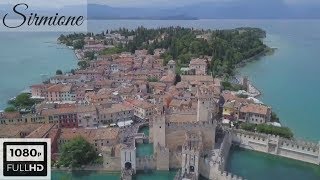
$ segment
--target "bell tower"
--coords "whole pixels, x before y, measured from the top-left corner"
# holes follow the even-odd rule
[[[176,62],[174,60],[170,60],[167,65],[168,69],[168,74],[170,71],[175,74],[176,68]]]

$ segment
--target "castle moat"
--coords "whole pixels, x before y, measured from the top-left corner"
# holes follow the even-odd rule
[[[154,155],[153,154],[153,144],[151,143],[145,143],[141,144],[138,144],[136,145],[137,149],[136,154],[137,152],[137,157],[141,157]],[[149,136],[149,127],[143,127],[141,128],[140,128],[138,132],[140,133],[144,133],[146,135],[144,136]]]

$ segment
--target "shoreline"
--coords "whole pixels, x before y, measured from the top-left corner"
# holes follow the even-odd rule
[[[259,60],[259,58],[272,55],[277,49],[278,48],[272,48],[267,46],[264,51],[245,60],[244,60],[236,65],[235,68],[235,75],[232,77],[236,79],[238,84],[240,84],[241,80],[241,79],[243,76],[239,71],[239,69],[244,67],[249,63]],[[248,96],[255,98],[259,98],[262,94],[262,91],[260,90],[249,80],[248,82],[249,90],[247,90]]]
[[[20,94],[23,93],[31,93],[26,91],[31,90],[30,87],[32,84],[30,85],[26,85],[28,86],[20,89],[22,89],[13,96],[12,97],[8,97],[7,100],[0,104],[0,112],[4,111],[8,106],[8,101],[14,98]],[[67,49],[73,51],[73,55],[72,56],[74,57],[75,63],[76,68],[80,67],[77,65],[78,61],[80,61],[76,55],[74,49],[69,47],[64,44],[63,44],[56,40],[54,43],[52,40],[52,44],[55,44],[60,46],[63,48],[59,48],[59,52],[62,49]],[[48,78],[52,78],[55,74],[54,72],[58,69],[53,69],[52,73],[54,74],[51,76],[48,75]],[[40,81],[36,83],[43,83],[43,80],[40,80]],[[65,70],[66,72],[70,72],[71,69],[67,69],[69,70]],[[42,74],[38,75],[41,77]],[[5,106],[1,107],[3,103],[3,105]],[[55,39],[57,39],[56,37],[55,35]],[[47,43],[46,41],[45,43]]]
[[[272,48],[267,46],[262,52],[253,56],[249,58],[244,60],[236,65],[235,68],[237,71],[240,67],[241,68],[247,65],[247,63],[253,62],[253,61],[257,60],[262,57],[271,55],[277,50],[279,49],[277,48]]]

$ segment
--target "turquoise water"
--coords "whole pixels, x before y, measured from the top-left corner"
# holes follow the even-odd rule
[[[317,127],[320,124],[316,106],[319,107],[320,97],[320,70],[319,72],[320,63],[319,59],[320,37],[317,33],[320,28],[308,28],[308,31],[299,31],[291,27],[293,30],[287,32],[287,37],[280,34],[273,34],[268,36],[267,42],[270,46],[279,48],[273,55],[260,58],[260,60],[249,64],[240,70],[241,73],[249,76],[254,83],[263,93],[261,97],[262,101],[271,105],[273,109],[279,115],[281,123],[291,128],[294,132],[296,137],[301,137],[312,140],[320,140],[320,132]]]
[[[237,148],[233,148],[229,157],[227,170],[231,172],[240,176],[244,177],[249,180],[271,180],[269,179],[278,180],[284,179],[293,180],[320,180],[320,170],[319,166],[312,165],[307,163],[302,163],[302,162],[289,159],[256,152]]]
[[[153,155],[153,144],[151,143],[146,143],[142,144],[136,144],[137,149],[136,150],[137,157],[142,157],[149,156]],[[144,127],[138,130],[140,131],[137,132],[142,133],[142,132],[147,136],[149,136],[149,127]]]
[[[52,180],[107,180],[119,180],[120,176],[120,173],[110,173],[95,171],[77,171],[70,173],[72,172],[58,171],[53,171],[52,174]]]
[[[320,136],[318,116],[318,110],[320,99],[320,73],[319,69],[320,65],[319,57],[320,43],[320,20],[211,20],[189,21],[169,21],[121,20],[113,21],[96,21],[90,22],[91,31],[99,32],[103,30],[121,27],[135,28],[142,25],[146,27],[155,27],[176,25],[199,28],[232,28],[242,26],[251,26],[264,28],[268,33],[267,44],[278,48],[274,55],[261,58],[257,61],[249,64],[239,71],[243,74],[248,75],[254,83],[263,93],[261,99],[266,103],[272,106],[274,110],[280,117],[283,124],[291,128],[298,137],[315,140],[320,140]],[[61,47],[53,43],[57,37],[53,34],[35,34],[29,33],[19,34],[0,34],[0,65],[0,110],[8,99],[30,85],[41,81],[41,74],[53,74],[56,69],[71,69],[76,63],[73,52],[68,49],[60,49]],[[228,169],[232,172],[240,175],[250,180],[261,179],[320,179],[319,168],[308,164],[249,151],[234,150],[230,156]],[[110,179],[118,177],[104,173],[86,172],[82,176],[70,175],[73,179]],[[158,177],[162,179],[168,179],[167,175],[161,176],[139,174],[141,178],[149,179]],[[69,173],[53,172],[53,180]]]
[[[52,174],[52,180],[119,180],[120,177],[120,173],[110,173],[94,171],[80,171],[72,172],[54,171]],[[133,179],[136,180],[151,180],[149,179],[158,180],[173,180],[176,173],[176,171],[171,171],[167,172],[163,171],[155,171],[146,173],[139,172],[135,175]]]
[[[133,178],[136,180],[151,180],[149,179],[156,180],[173,180],[175,175],[176,175],[176,171],[168,171],[170,172],[164,171],[153,171],[155,172],[147,173],[139,173],[138,171],[137,175]]]
[[[65,70],[69,70],[75,67],[77,63],[73,51],[57,44],[56,41],[58,34],[54,33],[0,33],[0,106],[0,110],[5,108],[7,100],[15,96],[20,92],[27,88],[34,83],[38,83],[45,79],[42,75],[54,75],[57,69]]]
[[[138,132],[139,133],[143,133],[146,135],[144,136],[149,136],[150,132],[149,134],[149,127],[145,126],[141,128],[140,128]]]

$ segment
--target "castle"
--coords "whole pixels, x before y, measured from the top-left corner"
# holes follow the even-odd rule
[[[151,133],[150,141],[153,142],[154,156],[136,160],[135,155],[135,148],[129,147],[122,148],[121,153],[121,157],[122,179],[131,179],[132,175],[138,170],[142,170],[147,166],[151,169],[160,170],[179,169],[174,180],[196,180],[201,176],[211,180],[237,180],[242,178],[225,171],[226,164],[228,157],[230,148],[232,144],[238,145],[243,148],[285,157],[319,165],[320,165],[320,144],[316,144],[302,141],[284,139],[277,136],[262,134],[252,133],[221,126],[215,117],[219,107],[213,92],[205,88],[198,88],[197,97],[197,112],[179,112],[177,115],[175,112],[163,110],[160,114],[154,117],[149,123]],[[180,119],[176,116],[183,116]]]

